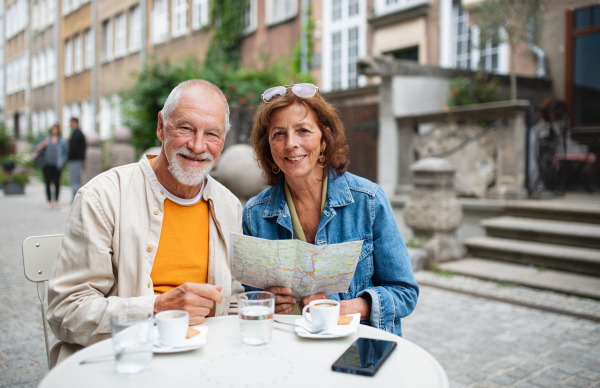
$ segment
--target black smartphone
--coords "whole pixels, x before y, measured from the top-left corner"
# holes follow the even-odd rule
[[[397,343],[393,341],[389,341],[365,338],[358,338],[342,355],[332,366],[333,371],[370,376],[374,376],[377,371],[383,363],[389,356],[396,347]]]

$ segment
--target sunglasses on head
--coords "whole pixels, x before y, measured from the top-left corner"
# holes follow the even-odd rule
[[[318,87],[312,84],[306,83],[300,84],[279,86],[268,89],[263,93],[261,97],[264,102],[267,103],[273,102],[272,101],[277,98],[285,95],[288,89],[291,89],[294,94],[299,97],[304,98],[309,98],[314,96],[318,91]]]

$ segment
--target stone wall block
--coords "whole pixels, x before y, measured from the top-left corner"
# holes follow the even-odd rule
[[[91,133],[86,135],[86,141],[87,145],[83,172],[82,183],[84,184],[88,182],[93,178],[103,172],[102,153],[100,146],[100,139],[98,133]]]
[[[412,165],[411,170],[414,175],[413,180],[415,187],[410,199],[406,206],[404,215],[406,224],[413,229],[414,235],[431,239],[424,247],[429,253],[433,260],[440,261],[461,258],[464,254],[464,248],[459,243],[456,237],[456,231],[460,227],[463,217],[462,208],[456,197],[453,184],[455,171],[454,166],[445,159],[433,158],[426,158],[420,160]]]
[[[114,136],[116,143],[113,147],[111,151],[111,168],[117,167],[123,165],[130,164],[135,162],[135,150],[133,146],[128,143],[131,138],[131,130],[125,126],[115,130]]]

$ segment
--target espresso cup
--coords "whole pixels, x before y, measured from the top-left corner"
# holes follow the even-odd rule
[[[304,320],[310,324],[314,330],[331,330],[337,325],[340,313],[340,304],[338,301],[327,299],[322,299],[320,300],[314,300],[304,307],[302,313]],[[306,314],[308,309],[310,309],[310,316]]]
[[[169,310],[167,311],[159,312],[155,317],[160,337],[160,342],[163,347],[173,347],[181,345],[185,341],[189,325],[189,313],[182,310]]]

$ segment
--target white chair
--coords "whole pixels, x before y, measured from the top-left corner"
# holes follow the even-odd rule
[[[24,272],[25,276],[29,281],[37,283],[37,289],[39,298],[41,302],[42,319],[48,363],[49,365],[50,346],[47,332],[46,309],[44,302],[46,293],[45,282],[49,280],[51,271],[59,250],[62,239],[61,233],[56,235],[33,236],[26,239],[23,243],[23,258]]]

